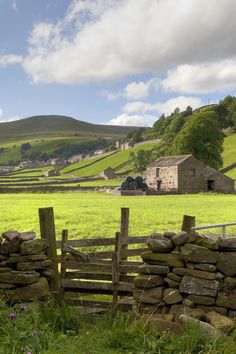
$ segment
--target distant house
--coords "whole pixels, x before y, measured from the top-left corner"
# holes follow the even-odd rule
[[[101,177],[105,179],[106,180],[108,180],[116,178],[116,175],[114,169],[110,167],[108,167],[108,168],[102,171],[99,175]]]
[[[13,171],[15,168],[15,166],[0,166],[0,173],[5,173]]]
[[[24,161],[19,163],[18,167],[21,168],[34,168],[41,167],[45,166],[45,162],[43,161],[35,161],[27,160],[29,161]]]
[[[103,154],[103,150],[101,149],[100,150],[96,150],[94,153],[95,155],[99,155],[98,156]]]
[[[53,170],[49,170],[44,172],[44,176],[46,177],[50,177],[59,176],[60,174],[60,172],[58,170],[54,169]]]
[[[116,141],[115,145],[117,149],[120,149],[120,142],[118,141]]]
[[[52,166],[54,166],[58,168],[61,168],[67,165],[68,163],[68,161],[60,158],[53,158],[49,160],[48,163]]]
[[[81,162],[83,159],[84,155],[80,154],[76,154],[78,155],[73,155],[69,160],[68,159],[69,163],[73,164],[74,163]]]
[[[122,143],[120,145],[120,149],[121,151],[130,149],[131,148],[135,145],[129,141],[128,142]]]
[[[177,156],[161,157],[159,158],[147,167],[147,177],[146,181],[149,188],[160,193],[195,193],[212,191],[217,192],[230,193],[234,193],[234,180],[211,168],[191,155],[183,155],[181,156]]]

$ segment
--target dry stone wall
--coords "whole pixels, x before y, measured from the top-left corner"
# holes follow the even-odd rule
[[[135,302],[134,309],[137,312],[143,314],[156,314],[161,319],[166,318],[170,321],[182,321],[186,320],[186,316],[192,318],[205,321],[219,329],[222,323],[227,323],[225,332],[230,331],[234,328],[234,324],[228,317],[236,317],[236,237],[222,239],[214,237],[204,236],[195,233],[190,235],[185,232],[178,233],[168,232],[164,232],[164,234],[152,234],[147,243],[149,250],[141,254],[144,264],[140,266],[138,270],[139,274],[134,280],[135,289],[133,294]]]
[[[49,280],[52,276],[51,263],[46,254],[46,245],[43,240],[34,238],[36,237],[35,232],[24,232],[22,233],[15,231],[8,231],[3,233],[0,242],[0,293],[8,302],[21,301],[28,301],[40,298],[47,298],[49,295]]]

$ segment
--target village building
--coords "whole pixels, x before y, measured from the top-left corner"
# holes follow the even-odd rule
[[[44,176],[46,177],[50,177],[59,176],[60,174],[60,172],[58,170],[54,169],[53,170],[49,170],[44,172]]]
[[[120,149],[120,142],[117,140],[115,143],[115,147],[118,149]]]
[[[127,150],[135,146],[134,145],[134,144],[129,141],[127,142],[121,143],[120,146],[120,150],[122,151]]]
[[[0,173],[5,173],[10,172],[14,170],[15,170],[16,167],[14,166],[0,166]]]
[[[21,168],[32,168],[41,167],[45,166],[45,162],[43,161],[35,161],[27,160],[29,161],[24,161],[19,163],[18,167]]]
[[[94,153],[94,155],[98,155],[99,156],[103,154],[104,153],[103,149],[99,149],[101,150],[96,150]]]
[[[114,169],[110,167],[108,167],[108,168],[104,170],[101,172],[100,172],[99,176],[105,179],[106,180],[108,180],[116,178],[116,175]]]
[[[146,181],[149,189],[161,194],[162,193],[180,193],[178,194],[191,193],[208,192],[208,191],[224,193],[234,193],[234,180],[208,166],[191,155],[183,155],[181,156],[175,156],[161,157],[156,160],[147,167],[147,177]]]
[[[76,154],[78,155],[74,155],[68,160],[70,164],[77,163],[77,162],[81,162],[83,159],[84,155],[80,154]]]

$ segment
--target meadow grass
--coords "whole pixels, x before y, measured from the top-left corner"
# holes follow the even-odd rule
[[[73,164],[69,166],[62,170],[62,172],[68,172],[74,169],[75,168],[81,168],[81,169],[72,172],[74,175],[79,176],[84,176],[84,177],[96,175],[98,174],[105,169],[109,167],[115,168],[123,163],[128,161],[130,158],[130,153],[133,152],[137,153],[140,149],[146,150],[150,150],[156,145],[152,144],[145,144],[147,145],[137,146],[135,147],[127,150],[121,151],[118,152],[113,155],[108,156],[101,160],[99,158],[95,159],[87,160],[76,164]],[[85,162],[87,161],[87,163],[96,162],[90,166],[85,167],[87,166]],[[82,169],[81,167],[86,166]],[[97,162],[95,161],[98,160]]]
[[[47,207],[53,207],[54,209],[57,237],[59,238],[63,229],[69,229],[69,238],[104,237],[111,237],[120,229],[120,207],[130,207],[130,236],[147,235],[154,231],[175,230],[180,230],[183,216],[184,214],[196,216],[196,224],[201,225],[236,221],[236,195],[210,194],[182,195],[158,196],[123,197],[115,196],[99,192],[73,192],[69,193],[37,194],[26,193],[24,194],[0,194],[1,209],[0,218],[0,232],[10,229],[16,229],[22,231],[35,230],[39,235],[38,208]],[[229,229],[231,235],[236,233],[235,227]]]
[[[226,166],[227,166],[235,162],[236,162],[236,148],[235,150],[236,144],[236,134],[232,134],[224,139],[224,150],[222,154],[223,161],[223,165]]]
[[[179,336],[166,332],[160,333],[144,319],[140,319],[131,314],[125,314],[117,313],[116,316],[109,312],[96,318],[89,317],[83,318],[77,309],[66,305],[58,306],[50,302],[46,303],[20,304],[10,307],[2,302],[0,304],[0,327],[1,333],[0,354],[63,354],[67,353],[74,354],[119,354],[123,353],[132,354],[225,354],[232,354],[236,352],[236,336],[234,332],[231,336],[226,336],[220,335],[214,340],[208,336],[196,325],[192,325],[184,328],[183,332]]]

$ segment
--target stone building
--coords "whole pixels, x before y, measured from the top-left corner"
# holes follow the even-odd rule
[[[101,177],[105,179],[106,180],[108,180],[116,178],[116,175],[114,169],[110,167],[108,167],[108,168],[102,171],[99,175]]]
[[[60,172],[58,170],[54,169],[53,170],[49,170],[44,172],[44,176],[46,177],[50,177],[59,176],[60,174]]]
[[[180,156],[175,156],[161,157],[159,158],[147,167],[147,182],[149,189],[161,193],[177,193],[181,194],[186,193],[195,193],[212,191],[215,192],[230,193],[234,192],[234,180],[215,170],[209,167],[191,155],[184,155]]]

